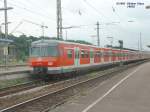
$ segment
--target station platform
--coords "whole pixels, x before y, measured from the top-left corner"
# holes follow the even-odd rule
[[[15,73],[20,72],[27,71],[31,70],[31,68],[27,66],[23,66],[19,67],[20,66],[16,67],[5,67],[7,68],[4,67],[0,68],[0,75],[8,74],[11,73]]]
[[[76,96],[64,104],[50,111],[51,112],[150,112],[150,62],[148,62],[137,67],[131,68],[123,72],[118,74],[112,78],[100,84],[96,87],[91,90],[88,91],[81,95],[77,96]]]

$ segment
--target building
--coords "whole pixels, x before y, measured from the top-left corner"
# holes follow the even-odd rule
[[[15,49],[13,48],[15,48],[13,44],[12,46],[13,41],[8,39],[0,39],[0,64],[3,64],[5,62],[6,58],[9,59],[8,61],[14,58],[15,56]]]

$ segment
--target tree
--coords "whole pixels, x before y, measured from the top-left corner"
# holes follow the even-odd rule
[[[79,43],[82,44],[91,45],[93,44],[83,40],[66,40],[69,42]]]
[[[25,35],[21,35],[18,37],[17,37],[13,35],[8,35],[8,39],[13,40],[13,46],[15,46],[16,56],[18,61],[21,61],[19,60],[23,61],[27,60],[29,56],[29,49],[31,45],[32,42],[43,39],[43,37],[39,37],[29,36],[29,37]],[[66,41],[71,42],[83,44],[92,45],[92,44],[83,40],[68,40]],[[59,40],[55,37],[44,37],[44,39],[51,40]],[[62,38],[60,41],[64,41]],[[2,38],[4,37],[0,37],[1,38]]]

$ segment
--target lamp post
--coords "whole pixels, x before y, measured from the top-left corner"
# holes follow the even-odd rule
[[[3,33],[2,30],[2,26],[6,24],[5,23],[1,23],[0,26],[0,37]],[[11,24],[11,22],[7,22],[7,26],[9,24]]]
[[[0,37],[2,34],[2,26],[0,24]]]
[[[27,20],[23,20],[23,22],[26,22],[40,27],[42,32],[41,36],[42,34],[42,37],[43,41],[44,40],[45,34],[45,29],[47,29],[49,27],[43,24],[45,23],[40,24]],[[19,24],[20,25],[23,23]]]
[[[65,34],[66,32],[66,41],[68,38],[68,34],[67,30],[70,29],[76,28],[80,28],[80,26],[71,26],[67,27],[63,27],[61,28],[66,30]]]
[[[0,11],[4,11],[5,19],[5,39],[7,39],[8,35],[8,15],[7,11],[10,10],[14,9],[12,8],[14,7],[7,7],[7,0],[4,0],[4,8],[0,8]]]
[[[4,11],[5,27],[5,39],[9,38],[8,37],[8,12],[6,11],[13,9],[13,7],[7,7],[7,0],[4,0],[4,8],[0,8],[0,11]],[[5,66],[7,66],[8,58],[7,60],[8,56],[8,44],[10,43],[7,43],[5,48],[4,48],[5,62]],[[6,68],[7,70],[7,67]]]
[[[120,56],[119,54],[120,58],[120,66],[124,65],[123,64],[122,58],[123,54],[122,56],[123,43],[123,40],[120,40],[118,41],[120,50]]]

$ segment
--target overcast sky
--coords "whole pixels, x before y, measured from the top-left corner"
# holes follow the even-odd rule
[[[63,26],[70,26],[74,25],[77,26],[84,25],[80,28],[67,30],[68,34],[68,39],[83,40],[96,44],[96,38],[91,36],[96,35],[96,22],[99,21],[101,25],[100,26],[101,47],[111,42],[106,37],[114,37],[114,45],[118,45],[117,40],[124,40],[124,45],[125,47],[137,49],[138,47],[138,43],[140,32],[142,33],[143,48],[147,50],[146,45],[150,44],[150,9],[148,10],[145,9],[145,6],[150,4],[150,0],[62,0],[62,10],[63,22]],[[51,37],[56,36],[56,0],[8,0],[8,6],[15,8],[8,12],[9,21],[12,22],[9,26],[9,32],[12,32],[15,27],[23,20],[29,20],[39,24],[43,23],[49,27],[45,32],[45,35]],[[27,34],[27,35],[40,36],[42,35],[40,27],[26,22],[23,22],[17,29],[14,33],[14,35],[20,35],[20,32]],[[115,4],[119,1],[128,2],[128,1],[132,2],[141,2],[146,4],[142,6],[137,6],[134,8],[128,8],[125,6],[119,6]],[[4,22],[3,12],[0,12],[0,23]],[[3,0],[0,0],[0,7],[3,7]],[[115,24],[106,24],[112,22],[120,22]],[[65,31],[64,29],[64,39],[65,37]],[[127,22],[129,21],[135,21],[133,22]],[[3,28],[4,31],[4,27]]]

